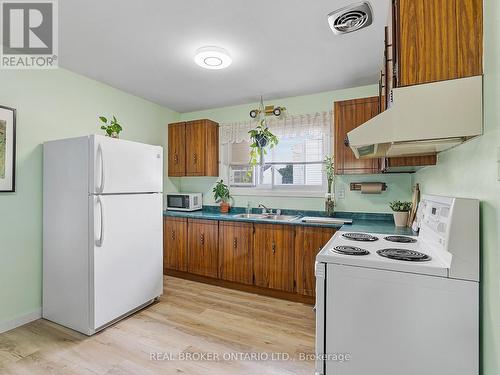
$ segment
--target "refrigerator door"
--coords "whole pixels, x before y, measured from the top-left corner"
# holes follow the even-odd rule
[[[91,147],[90,173],[89,192],[93,194],[141,193],[159,192],[163,191],[163,147],[145,144],[96,135],[90,137]]]
[[[91,289],[93,293],[93,328],[96,330],[123,315],[157,297],[162,294],[163,287],[162,226],[162,194],[154,194],[106,195],[89,196],[90,210],[94,228],[91,244],[93,259],[93,275]]]

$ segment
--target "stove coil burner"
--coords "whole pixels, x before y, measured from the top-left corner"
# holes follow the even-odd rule
[[[356,241],[371,242],[376,241],[379,239],[378,238],[369,234],[361,233],[344,233],[342,236],[347,239]]]
[[[417,242],[417,240],[413,238],[405,236],[402,236],[397,235],[393,236],[390,236],[384,237],[384,239],[391,242],[406,243],[413,243]]]
[[[413,250],[404,249],[390,248],[379,250],[378,249],[377,254],[384,257],[396,260],[409,261],[419,262],[420,261],[427,261],[431,260],[431,257],[423,253],[418,252]]]
[[[350,246],[337,246],[332,250],[335,252],[341,254],[358,256],[367,255],[371,253],[367,250],[356,247]]]

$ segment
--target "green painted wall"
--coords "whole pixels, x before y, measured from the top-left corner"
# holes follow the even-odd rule
[[[390,212],[387,204],[390,200],[399,199],[411,200],[411,178],[409,174],[357,176],[338,176],[336,180],[336,188],[337,196],[340,189],[345,190],[345,199],[337,199],[337,210],[348,211]],[[289,114],[301,114],[332,110],[334,101],[378,95],[378,85],[368,86],[350,89],[333,91],[304,96],[292,97],[270,101],[270,103],[286,107]],[[254,208],[259,202],[272,207],[320,210],[324,208],[324,198],[318,197],[287,197],[235,196],[235,202],[236,206],[246,206],[247,202],[251,202]],[[202,118],[208,118],[221,123],[226,123],[242,121],[247,121],[249,110],[258,106],[257,102],[247,104],[181,114],[181,119],[185,121]],[[204,192],[204,204],[214,204],[211,191],[216,179],[212,178],[192,178],[175,178],[175,183],[179,190],[187,191]],[[379,181],[388,183],[388,191],[380,195],[362,195],[358,192],[349,192],[349,183],[360,181]]]
[[[484,135],[440,155],[437,167],[425,168],[414,176],[414,181],[421,183],[423,192],[481,199],[481,209],[482,293],[481,315],[482,325],[482,375],[500,375],[500,248],[499,244],[500,220],[500,166],[498,162],[500,158],[500,30],[500,4],[496,1],[484,1],[484,19],[485,67],[484,84]]]
[[[97,116],[115,114],[125,127],[121,138],[155,144],[162,144],[166,139],[166,124],[178,120],[179,114],[157,105],[73,73],[61,69],[52,71],[0,71],[0,104],[17,108],[17,192],[10,194],[0,193],[0,323],[34,311],[41,307],[42,207],[42,143],[47,140],[84,135],[101,132],[98,127]],[[166,179],[165,188],[170,190],[175,189]]]

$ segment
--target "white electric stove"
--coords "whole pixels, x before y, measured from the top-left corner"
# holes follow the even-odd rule
[[[338,231],[317,256],[316,269],[316,374],[353,375],[369,374],[376,375],[478,375],[479,362],[479,202],[475,200],[424,195],[419,206],[417,217],[420,228],[419,236],[404,236],[391,234]]]

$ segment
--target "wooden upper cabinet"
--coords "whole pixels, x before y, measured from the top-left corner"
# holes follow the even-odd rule
[[[224,280],[246,284],[253,284],[253,265],[252,261],[253,245],[253,224],[249,223],[225,222],[221,221],[219,225],[219,278]]]
[[[187,264],[187,271],[194,274],[216,278],[218,277],[218,253],[219,249],[218,238],[218,222],[209,220],[200,220],[188,219],[188,230],[187,251],[188,255]]]
[[[352,130],[361,125],[379,113],[379,97],[370,97],[357,99],[334,102],[334,126],[335,142],[334,146],[335,164],[335,174],[358,174],[379,173],[381,169],[380,159],[357,159],[349,146],[347,142],[347,133]]]
[[[290,292],[294,292],[294,244],[295,228],[291,225],[255,224],[253,264],[254,266],[254,284],[258,286]]]
[[[397,74],[397,86],[405,86],[479,75],[483,73],[483,0],[395,0],[393,10]]]
[[[186,127],[184,122],[169,124],[168,129],[168,175],[174,177],[181,176],[185,176],[186,172],[185,153],[186,131]]]
[[[314,296],[316,283],[315,273],[315,260],[318,253],[334,234],[336,230],[336,228],[297,226],[296,230],[295,247],[295,271],[296,289],[297,293],[308,296]]]
[[[181,271],[187,271],[187,219],[181,218],[168,217],[164,219],[164,269],[171,269]]]
[[[203,120],[197,120],[180,123],[169,124],[168,157],[168,175],[173,177],[178,176],[219,176],[219,139],[218,124],[210,120],[205,119]]]

